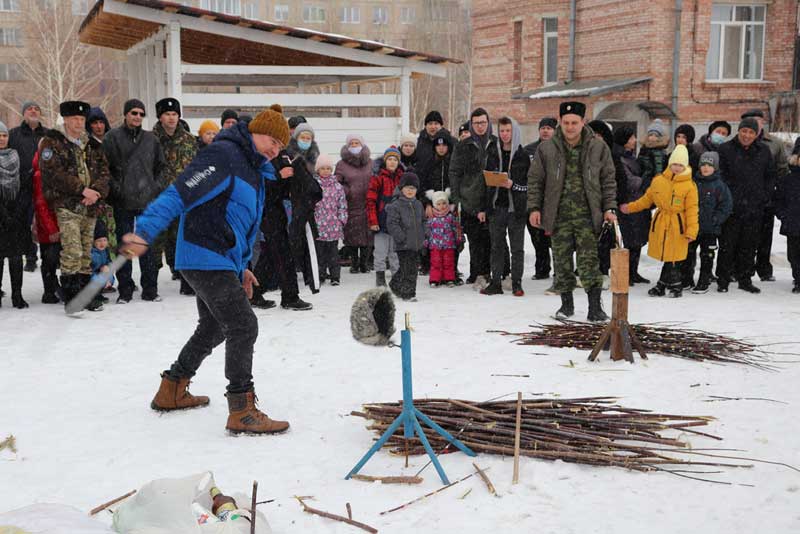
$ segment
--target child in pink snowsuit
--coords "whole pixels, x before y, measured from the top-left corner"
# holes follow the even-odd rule
[[[447,192],[439,191],[434,193],[432,197],[433,207],[433,216],[426,221],[426,244],[430,257],[430,263],[429,284],[433,287],[445,284],[449,287],[454,287],[456,277],[455,252],[460,242],[461,236],[455,218],[450,211]]]
[[[344,190],[333,175],[333,161],[328,155],[319,155],[315,167],[317,173],[316,177],[322,187],[323,199],[317,203],[315,209],[315,218],[318,228],[318,236],[315,242],[319,269],[320,281],[330,280],[331,285],[336,286],[340,284],[340,269],[338,253],[339,240],[344,239],[344,227],[348,218],[348,208]]]

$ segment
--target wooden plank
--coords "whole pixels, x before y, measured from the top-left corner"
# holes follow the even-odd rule
[[[611,282],[610,289],[613,294],[629,294],[629,253],[628,249],[622,249],[616,248],[611,250],[610,255],[610,266]]]
[[[319,66],[275,65],[241,65],[183,64],[181,68],[181,74],[244,75],[297,75],[320,76],[366,76],[387,77],[400,76],[403,69],[391,67],[351,67]]]

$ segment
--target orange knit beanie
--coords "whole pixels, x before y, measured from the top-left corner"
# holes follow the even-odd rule
[[[259,113],[249,124],[248,130],[253,134],[261,134],[268,135],[279,141],[284,145],[287,145],[290,137],[288,124],[282,113],[282,107],[278,104],[274,104],[269,108]]]

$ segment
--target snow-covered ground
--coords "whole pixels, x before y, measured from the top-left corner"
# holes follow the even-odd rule
[[[486,468],[501,496],[494,499],[477,476],[411,507],[382,517],[379,513],[441,486],[434,469],[426,469],[422,486],[399,487],[344,480],[344,476],[372,444],[373,433],[365,429],[365,420],[348,415],[366,402],[393,401],[401,397],[400,350],[363,347],[352,340],[348,323],[351,303],[359,292],[373,285],[374,276],[343,273],[343,284],[309,297],[315,308],[311,312],[261,311],[254,374],[261,405],[270,415],[291,421],[289,433],[270,437],[229,437],[224,429],[227,412],[222,348],[209,357],[192,384],[192,392],[211,395],[210,408],[159,416],[148,407],[159,382],[159,371],[168,367],[195,326],[195,300],[178,295],[178,287],[162,270],[160,303],[108,304],[105,311],[76,319],[65,318],[61,307],[40,305],[40,273],[26,274],[24,293],[31,307],[22,311],[11,309],[8,297],[0,311],[0,440],[10,433],[17,437],[18,455],[0,451],[0,512],[33,503],[58,502],[86,510],[156,478],[182,476],[210,469],[225,492],[247,491],[253,479],[259,480],[259,496],[276,502],[261,506],[276,533],[350,533],[355,528],[303,513],[292,495],[313,495],[312,506],[342,515],[350,502],[356,518],[385,532],[512,533],[779,533],[800,532],[800,472],[768,464],[707,476],[735,484],[728,486],[693,481],[662,473],[649,474],[522,458],[520,485],[512,486],[512,459],[480,454],[476,462]],[[647,362],[612,363],[605,353],[597,363],[587,363],[585,351],[515,346],[486,329],[526,330],[530,323],[548,321],[560,301],[542,293],[550,281],[529,281],[534,256],[528,251],[525,298],[480,295],[469,287],[432,289],[419,279],[419,303],[398,303],[398,329],[405,311],[412,313],[415,395],[483,400],[503,395],[620,396],[623,405],[666,412],[718,417],[704,430],[724,437],[723,443],[685,434],[692,446],[743,449],[737,454],[800,466],[800,365],[787,363],[776,374],[743,367],[703,364],[655,355]],[[800,296],[792,295],[783,237],[776,237],[776,283],[760,284],[764,293],[754,296],[732,288],[729,294],[686,295],[680,300],[648,298],[641,284],[631,291],[631,321],[689,320],[697,328],[770,342],[800,341]],[[406,470],[401,459],[380,451],[361,472],[376,475],[414,474],[428,459],[415,456]],[[457,453],[440,458],[452,481],[472,472],[471,459]],[[788,404],[758,401],[703,402],[710,395],[771,398]],[[642,274],[655,281],[660,265],[644,258]],[[579,319],[586,315],[585,297],[575,294]],[[775,350],[800,353],[798,344],[775,346]],[[530,374],[530,378],[503,378],[491,374]]]

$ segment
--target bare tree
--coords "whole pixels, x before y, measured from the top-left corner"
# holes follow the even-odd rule
[[[47,124],[55,124],[58,117],[59,103],[68,100],[84,100],[105,108],[120,95],[119,81],[114,79],[115,65],[101,49],[81,44],[77,38],[82,18],[73,14],[70,0],[31,0],[25,13],[23,31],[27,46],[17,52],[21,73],[26,82],[24,99],[37,101],[42,107],[43,121]],[[20,103],[8,101],[4,95],[0,95],[0,102],[16,112]]]

